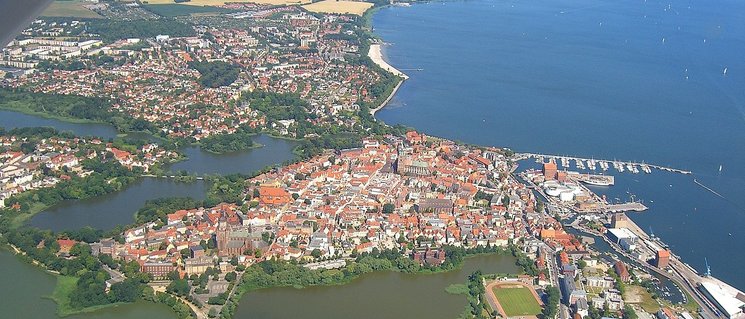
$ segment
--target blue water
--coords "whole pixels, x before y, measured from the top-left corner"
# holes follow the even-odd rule
[[[60,131],[68,131],[79,136],[95,136],[107,139],[117,138],[117,131],[112,125],[103,123],[72,123],[50,118],[45,118],[38,116],[25,114],[7,110],[0,110],[0,127],[10,130],[15,128],[36,127],[52,127]]]
[[[723,195],[723,199],[694,184],[692,177],[655,171],[652,175],[617,174],[615,187],[599,190],[610,198],[628,199],[631,193],[651,207],[648,211],[630,216],[645,229],[651,227],[675,252],[696,269],[703,270],[706,256],[715,276],[745,290],[745,188],[745,26],[745,2],[733,0],[707,1],[651,1],[567,0],[497,1],[476,0],[423,3],[407,7],[384,8],[373,17],[375,32],[392,45],[383,47],[387,60],[410,76],[387,108],[378,113],[378,118],[390,124],[404,123],[430,134],[466,142],[507,147],[520,151],[566,154],[598,158],[642,161],[693,170],[696,179]]]

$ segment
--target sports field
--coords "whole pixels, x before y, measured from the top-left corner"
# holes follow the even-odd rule
[[[374,5],[368,2],[352,1],[323,0],[322,1],[302,6],[309,11],[319,13],[342,14],[350,14],[361,15]]]
[[[499,303],[502,307],[507,316],[511,317],[516,316],[533,316],[541,313],[541,307],[531,291],[527,287],[502,285],[493,288],[494,293]]]

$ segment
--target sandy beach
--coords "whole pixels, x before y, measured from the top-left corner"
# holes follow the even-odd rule
[[[384,60],[380,44],[371,44],[369,50],[368,55],[372,61],[382,68],[396,75],[405,78],[403,79],[408,79],[408,76],[402,72],[396,69],[390,65]]]
[[[382,104],[375,108],[370,110],[370,112],[373,116],[378,111],[387,105],[387,104],[393,97],[400,87],[404,80],[408,79],[407,75],[388,64],[383,58],[380,44],[371,44],[369,49],[368,54],[372,61],[382,68],[404,79],[399,81],[391,93]]]

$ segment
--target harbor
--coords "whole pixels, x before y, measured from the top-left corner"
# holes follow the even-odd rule
[[[585,174],[573,171],[559,171],[556,163],[550,161],[542,164],[542,170],[530,169],[519,173],[521,179],[527,182],[529,186],[547,200],[551,207],[555,207],[563,213],[574,213],[587,214],[594,213],[607,214],[621,212],[642,212],[649,208],[641,202],[636,201],[632,195],[628,202],[609,202],[605,196],[599,196],[586,185],[599,186],[612,186],[615,182],[615,178],[610,175]]]
[[[642,162],[640,163],[629,161],[609,160],[588,158],[584,158],[569,156],[556,155],[532,153],[518,153],[514,155],[520,160],[533,159],[540,163],[547,161],[554,162],[561,165],[562,169],[571,169],[573,163],[575,168],[582,170],[598,171],[607,172],[612,168],[621,173],[627,171],[635,174],[642,173],[651,174],[653,169],[669,172],[690,175],[691,171],[675,168],[652,164]]]

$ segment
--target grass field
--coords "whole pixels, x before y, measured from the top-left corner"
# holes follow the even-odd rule
[[[310,3],[310,0],[191,0],[191,1],[179,3],[179,4],[193,6],[219,6],[223,5],[228,2],[233,3],[255,3],[259,4],[280,5],[286,5],[301,4]],[[175,4],[174,0],[143,0],[143,3],[148,4]]]
[[[145,9],[154,13],[165,17],[186,16],[194,14],[223,13],[232,11],[227,9],[210,6],[198,6],[179,4],[150,4],[148,5],[144,5]]]
[[[78,279],[78,278],[70,276],[57,276],[57,283],[51,297],[57,304],[57,311],[60,316],[65,316],[71,314],[75,312],[70,306],[70,293],[75,289]]]
[[[118,306],[124,303],[114,303],[88,307],[80,309],[73,309],[70,305],[70,295],[76,287],[78,279],[78,277],[57,275],[57,282],[54,290],[52,294],[49,298],[53,300],[57,305],[57,313],[59,317],[64,317],[76,314],[95,312],[96,311],[105,308]]]
[[[651,313],[655,313],[660,309],[660,305],[656,300],[652,298],[651,294],[646,291],[646,289],[640,286],[632,285],[627,285],[625,291],[624,296],[624,300],[627,300],[627,303],[632,304],[636,304],[640,306],[644,311]]]
[[[54,17],[67,17],[90,18],[103,18],[102,16],[93,11],[82,6],[85,4],[90,4],[92,3],[80,0],[59,1],[54,1],[42,12],[41,16]]]
[[[365,11],[371,8],[373,4],[368,2],[346,1],[326,0],[302,6],[309,11],[320,13],[343,14],[348,14],[363,15]]]
[[[445,291],[449,294],[458,295],[465,295],[469,294],[469,289],[467,285],[463,284],[452,284],[447,287],[446,287]]]
[[[528,288],[522,287],[517,288],[505,287],[498,287],[500,286],[494,288],[494,293],[507,316],[511,317],[514,316],[531,316],[541,314],[541,306]]]

